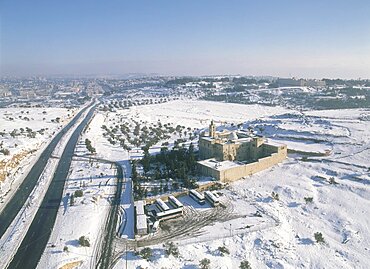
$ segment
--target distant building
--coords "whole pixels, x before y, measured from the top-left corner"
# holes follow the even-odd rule
[[[28,90],[21,90],[20,93],[20,97],[22,98],[29,99],[33,99],[37,97],[37,96],[34,90],[30,90],[26,89]]]
[[[309,79],[311,80],[306,80],[306,82],[305,86],[314,87],[322,87],[326,86],[326,82],[323,80],[317,80]]]
[[[325,81],[321,80],[311,79],[306,80],[306,79],[285,78],[278,78],[277,81],[278,86],[281,87],[303,87],[307,86],[312,87],[322,87],[326,86],[326,85]]]
[[[240,133],[241,138],[238,137],[238,132],[233,132],[227,131],[221,132],[217,132],[213,120],[209,128],[209,135],[200,138],[199,145],[199,156],[201,160],[198,164],[200,172],[204,175],[210,176],[222,182],[230,182],[266,169],[284,160],[287,156],[287,146],[283,144],[273,143],[266,141],[266,139],[259,137],[249,137],[245,135],[245,131]]]
[[[304,85],[304,81],[303,79],[287,78],[278,78],[277,83],[279,87],[295,87],[293,86],[302,87],[306,85]]]
[[[9,89],[4,88],[0,88],[0,97],[11,97],[12,95],[11,91],[7,90]]]

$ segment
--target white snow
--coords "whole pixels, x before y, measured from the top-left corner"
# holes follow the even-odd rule
[[[127,113],[134,113],[138,119],[153,120],[161,119],[199,128],[206,128],[212,118],[222,122],[243,122],[259,118],[275,128],[265,133],[272,135],[275,130],[289,135],[275,141],[287,143],[305,151],[316,152],[331,149],[333,153],[327,157],[316,157],[304,162],[294,154],[283,163],[232,184],[229,190],[222,191],[228,198],[236,201],[236,213],[252,212],[254,207],[264,212],[263,219],[271,224],[267,227],[259,226],[254,230],[245,230],[236,235],[237,228],[232,226],[239,224],[243,225],[248,223],[239,218],[232,225],[231,237],[227,228],[229,223],[217,223],[202,230],[219,237],[206,236],[178,241],[181,258],[166,257],[162,245],[152,246],[154,253],[152,260],[148,262],[130,253],[128,257],[128,264],[131,269],[140,266],[147,268],[196,268],[202,258],[210,258],[212,268],[238,268],[241,260],[248,260],[253,268],[366,268],[370,262],[370,235],[369,230],[370,202],[369,175],[368,168],[370,133],[368,126],[369,110],[349,110],[311,111],[304,113],[310,122],[308,127],[306,120],[302,121],[291,115],[282,121],[276,121],[274,114],[285,114],[286,109],[249,106],[193,101],[178,101],[154,106],[147,106],[130,109]],[[325,244],[316,243],[313,234],[317,232],[322,232]],[[224,245],[229,249],[230,255],[221,256],[217,248]],[[124,255],[114,268],[124,268],[126,261]],[[279,195],[279,201],[271,199],[272,191]],[[315,138],[318,142],[308,142],[302,138]],[[330,177],[340,184],[329,184]],[[304,201],[310,197],[314,198],[312,203]],[[275,226],[273,219],[278,220]]]
[[[37,160],[39,156],[57,132],[68,123],[71,118],[76,115],[79,109],[51,108],[0,108],[0,132],[2,132],[1,139],[1,147],[9,150],[9,155],[0,154],[0,174],[6,173],[7,175],[2,182],[0,175],[0,200],[4,202],[0,205],[0,209],[5,206],[7,201],[12,195],[27,174],[32,166]],[[11,160],[15,155],[19,155],[20,161],[18,165],[12,165]],[[27,127],[36,132],[36,137],[32,138],[27,136]],[[17,129],[18,136],[12,137],[9,133]],[[53,122],[58,116],[60,119],[60,123]],[[24,120],[25,116],[30,120]],[[43,130],[41,133],[36,131]],[[21,134],[21,128],[24,130]]]
[[[229,203],[237,217],[223,222],[216,222],[202,228],[198,236],[177,240],[181,257],[166,256],[162,244],[151,246],[155,254],[150,261],[142,260],[131,252],[127,254],[129,268],[196,268],[203,257],[211,260],[211,268],[238,268],[241,261],[248,260],[253,268],[367,268],[370,263],[370,230],[369,225],[370,207],[369,170],[370,146],[369,111],[363,109],[297,112],[283,108],[198,101],[179,100],[162,104],[133,107],[127,110],[118,110],[114,113],[98,111],[84,137],[90,138],[97,152],[97,157],[119,162],[125,169],[125,181],[122,198],[122,222],[121,231],[124,237],[133,238],[133,208],[130,177],[129,154],[118,145],[111,145],[102,134],[101,125],[109,125],[117,113],[128,118],[133,117],[138,121],[172,123],[206,130],[211,119],[215,119],[219,129],[236,129],[236,124],[243,123],[244,128],[251,126],[255,132],[266,135],[271,141],[286,143],[289,147],[306,152],[324,152],[329,149],[333,152],[328,156],[303,159],[298,155],[290,155],[285,162],[264,171],[239,180],[220,192],[222,201]],[[78,179],[86,177],[86,197],[76,199],[76,206],[67,207],[65,215],[59,214],[57,224],[51,240],[57,248],[48,248],[43,258],[48,260],[49,268],[55,268],[72,261],[83,261],[79,268],[87,268],[93,264],[92,257],[97,246],[86,248],[78,246],[76,241],[80,235],[87,235],[95,245],[99,238],[106,212],[108,189],[102,194],[96,184],[89,184],[89,176],[101,172],[111,174],[110,168],[95,164],[87,170],[86,162],[75,161],[66,192],[71,192],[79,187]],[[212,210],[208,204],[201,206],[185,195],[179,199],[188,209],[205,214]],[[325,244],[316,243],[313,234],[317,232],[322,232]],[[127,255],[123,255],[114,268],[125,268]],[[218,250],[219,246],[225,246],[231,253],[222,256]],[[94,195],[103,195],[98,204],[90,202]],[[272,199],[272,192],[277,193],[280,200]],[[82,144],[76,154],[84,154]],[[262,212],[262,217],[252,216],[257,211]],[[62,252],[64,245],[68,246],[69,252]],[[337,184],[329,184],[332,177]],[[304,199],[312,197],[312,204]]]
[[[34,188],[23,206],[5,233],[0,240],[0,251],[3,257],[7,257],[0,260],[0,267],[6,267],[15,253],[32,222],[47,190],[58,164],[57,158],[60,158],[69,139],[74,131],[84,118],[88,112],[84,112],[83,114],[62,138],[57,145],[52,154],[55,158],[50,159],[48,161],[43,171]]]

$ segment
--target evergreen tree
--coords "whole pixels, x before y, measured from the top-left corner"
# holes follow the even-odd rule
[[[199,264],[200,268],[203,269],[209,269],[210,267],[210,260],[206,258],[205,258],[201,260]]]
[[[251,269],[251,266],[249,262],[245,260],[243,261],[241,261],[239,268],[242,269]]]

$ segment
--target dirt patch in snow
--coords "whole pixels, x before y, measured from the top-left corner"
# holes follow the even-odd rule
[[[15,169],[20,163],[30,152],[31,151],[26,151],[22,150],[21,152],[14,155],[11,159],[7,160],[1,160],[0,163],[0,182],[5,180],[7,176],[8,172],[12,171],[12,169]]]
[[[71,262],[66,264],[59,268],[60,269],[72,269],[77,267],[81,265],[82,263],[82,261],[74,261],[76,262]]]

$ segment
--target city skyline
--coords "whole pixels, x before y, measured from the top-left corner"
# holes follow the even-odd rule
[[[124,1],[111,1],[107,2],[88,1],[52,3],[48,1],[1,1],[0,6],[0,76],[55,75],[117,75],[131,73],[153,73],[161,75],[219,75],[223,74],[289,77],[320,78],[369,78],[370,70],[370,19],[367,15],[370,11],[370,2],[357,0],[352,2],[344,1],[333,1],[301,3],[294,1],[267,1],[255,3],[254,1],[143,1],[132,3]]]

